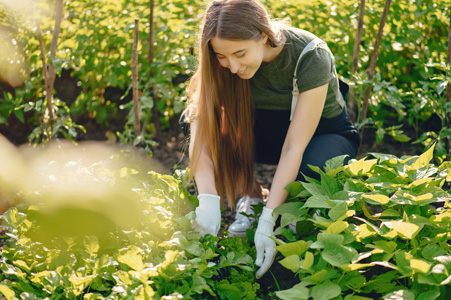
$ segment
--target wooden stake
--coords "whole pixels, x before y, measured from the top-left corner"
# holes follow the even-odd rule
[[[448,36],[448,41],[447,58],[447,65],[449,66],[451,63],[451,13],[450,16],[450,22]],[[451,101],[451,86],[448,82],[446,89],[446,101],[449,102]]]
[[[361,0],[359,10],[359,17],[357,30],[356,37],[353,50],[353,57],[351,74],[351,79],[355,84],[355,79],[354,74],[358,71],[359,52],[363,28],[364,15],[365,5],[365,0]],[[349,113],[352,121],[356,123],[357,117],[357,111],[355,99],[353,91],[349,95],[348,105],[349,109]]]
[[[132,90],[133,94],[134,114],[134,125],[135,135],[139,137],[141,130],[140,126],[139,105],[139,101],[138,78],[138,53],[137,53],[139,38],[139,20],[138,18],[135,19],[134,38],[132,57]]]
[[[52,91],[53,91],[56,73],[56,71],[54,67],[53,60],[55,59],[57,48],[58,43],[58,39],[60,32],[61,25],[63,12],[63,0],[57,0],[56,4],[56,8],[55,23],[53,34],[50,51],[49,77],[49,84]]]
[[[46,91],[47,105],[47,109],[48,109],[51,122],[51,125],[53,125],[53,121],[55,118],[53,111],[52,100],[53,96],[52,98],[53,89],[50,89],[49,78],[49,73],[47,67],[46,59],[45,54],[45,48],[43,40],[42,33],[40,29],[40,25],[38,21],[36,21],[36,33],[38,37],[41,55],[42,64],[43,64],[44,79]]]
[[[54,80],[55,82],[56,71],[53,62],[55,58],[57,49],[59,35],[61,26],[63,11],[63,0],[57,0],[56,4],[55,23],[51,45],[50,54],[50,61],[47,68],[47,65],[45,55],[45,48],[41,31],[39,21],[36,21],[36,32],[38,37],[40,48],[41,54],[41,58],[43,65],[44,77],[46,92],[47,104],[47,108],[49,112],[50,124],[51,129],[55,121],[55,117],[52,104],[53,98]]]
[[[450,16],[450,22],[448,36],[448,40],[447,59],[447,67],[449,67],[451,63],[451,13]],[[451,85],[449,82],[446,87],[446,100],[447,102],[451,102]],[[451,155],[451,141],[448,137],[446,145],[448,157],[450,157]],[[449,127],[451,123],[451,113],[444,119],[446,120],[444,126]]]
[[[150,27],[149,32],[149,56],[148,61],[150,66],[152,64],[154,56],[154,45],[153,47],[154,39],[153,33],[154,31],[154,22],[153,18],[154,14],[154,0],[149,0],[149,7],[150,11],[149,20]],[[154,100],[154,104],[152,108],[152,119],[156,129],[157,141],[161,144],[163,141],[162,133],[159,119],[159,113],[156,105],[157,101],[156,97],[154,92],[156,88],[152,87],[150,93],[151,96]],[[151,69],[150,73],[150,77],[154,77],[154,75]]]
[[[149,5],[150,10],[149,21],[150,26],[149,31],[149,63],[152,63],[154,56],[154,49],[153,45],[154,41],[153,29],[154,23],[153,25],[154,7],[154,0],[150,0]]]
[[[380,24],[371,58],[369,67],[367,71],[368,76],[369,80],[373,79],[376,63],[378,55],[378,51],[382,36],[386,20],[390,6],[392,0],[386,0],[383,13],[381,19]],[[368,106],[369,99],[373,88],[372,83],[365,91],[364,99],[361,110],[361,120],[365,119],[367,114]]]

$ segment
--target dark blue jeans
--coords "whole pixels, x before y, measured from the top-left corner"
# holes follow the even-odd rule
[[[337,156],[346,155],[345,164],[350,159],[356,157],[360,143],[360,134],[353,125],[345,108],[337,117],[330,119],[321,118],[315,133],[304,152],[303,158],[299,170],[297,180],[304,181],[304,175],[314,178],[319,179],[319,174],[313,171],[308,165],[319,166],[322,170],[326,161]],[[254,130],[256,162],[266,164],[278,164],[280,158],[281,152],[290,123],[289,119],[290,111],[257,110],[255,112],[255,119]],[[180,124],[186,137],[189,137],[189,124],[185,122],[185,117],[183,113],[180,119]]]
[[[345,108],[342,113],[336,117],[331,119],[321,118],[318,126],[304,153],[297,180],[305,181],[303,175],[319,179],[319,174],[313,171],[308,165],[319,166],[322,170],[326,161],[337,156],[348,154],[345,163],[350,159],[356,157],[360,143],[360,134],[353,125]],[[254,127],[255,145],[256,160],[258,163],[271,164],[278,164],[281,152],[290,123],[289,119],[290,111],[261,110],[257,109],[255,113],[255,123]]]

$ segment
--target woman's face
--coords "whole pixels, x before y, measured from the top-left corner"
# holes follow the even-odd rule
[[[265,46],[267,37],[264,33],[261,39],[257,40],[234,40],[222,39],[215,37],[212,38],[210,42],[212,47],[221,66],[229,69],[232,73],[236,74],[243,79],[251,79],[257,71],[263,60],[265,52]]]

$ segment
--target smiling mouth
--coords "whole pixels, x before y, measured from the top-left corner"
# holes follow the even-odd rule
[[[247,68],[244,69],[238,72],[238,75],[242,76],[243,75],[246,73],[247,69]]]

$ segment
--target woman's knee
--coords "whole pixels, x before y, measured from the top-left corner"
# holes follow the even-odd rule
[[[335,157],[343,155],[347,155],[344,162],[346,165],[350,158],[356,158],[357,150],[353,142],[340,135],[334,134],[326,134],[324,135],[316,136],[312,138],[304,153],[297,180],[305,181],[305,176],[311,177],[320,180],[320,174],[312,169],[309,165],[318,167],[323,171],[326,161],[327,161]]]

